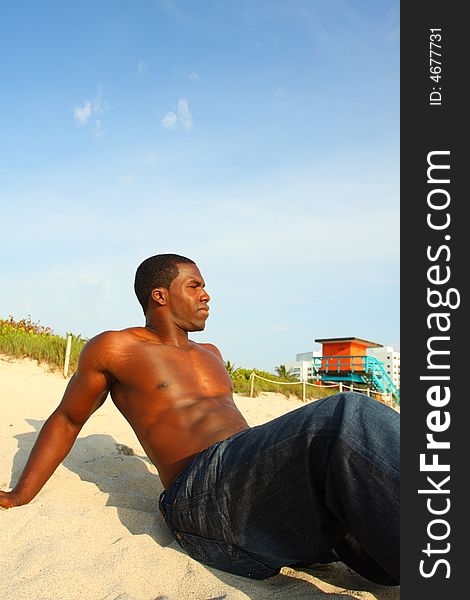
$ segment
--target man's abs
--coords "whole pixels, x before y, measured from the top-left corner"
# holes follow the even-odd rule
[[[201,398],[186,402],[183,407],[179,401],[174,407],[166,406],[164,410],[156,413],[145,412],[139,415],[125,413],[122,406],[118,407],[132,426],[144,450],[149,458],[157,468],[164,487],[168,488],[176,477],[182,472],[198,453],[215,443],[225,439],[249,427],[247,423],[230,398]]]

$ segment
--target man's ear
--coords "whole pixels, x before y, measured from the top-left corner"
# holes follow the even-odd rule
[[[158,305],[162,306],[166,305],[168,299],[167,294],[167,290],[164,288],[156,288],[151,291],[151,297]]]

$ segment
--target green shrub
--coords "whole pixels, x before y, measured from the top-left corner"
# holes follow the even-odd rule
[[[11,316],[7,319],[0,319],[0,353],[16,358],[30,358],[46,364],[52,368],[63,369],[64,364],[67,339],[54,334],[51,328],[43,326],[38,322],[33,322],[30,317],[16,321]],[[72,334],[72,339],[69,364],[69,373],[76,370],[80,353],[87,340]]]

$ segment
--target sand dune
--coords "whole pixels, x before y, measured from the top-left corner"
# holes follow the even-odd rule
[[[259,582],[228,574],[201,565],[187,556],[172,538],[158,512],[158,498],[162,488],[156,470],[146,457],[132,430],[111,402],[107,401],[86,424],[69,455],[40,493],[29,505],[0,512],[0,587],[2,600],[231,600],[251,599],[255,600],[328,598],[332,600],[350,598],[393,600],[399,599],[399,588],[387,588],[368,582],[341,563],[297,570],[285,568],[277,577]],[[13,361],[0,357],[0,489],[8,489],[16,482],[42,424],[59,402],[67,382],[60,375],[51,373],[29,360]],[[300,406],[300,402],[273,393],[256,399],[236,397],[236,402],[251,425],[260,424]]]

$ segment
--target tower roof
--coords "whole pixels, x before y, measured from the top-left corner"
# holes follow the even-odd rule
[[[315,343],[316,342],[324,344],[327,343],[356,342],[367,347],[383,347],[383,345],[375,342],[370,341],[355,337],[345,337],[341,338],[329,338],[315,339]]]

